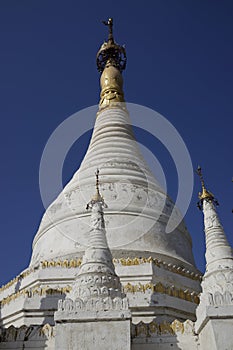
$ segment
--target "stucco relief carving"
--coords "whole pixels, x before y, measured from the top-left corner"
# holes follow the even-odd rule
[[[233,294],[228,291],[227,291],[222,294],[218,291],[214,293],[208,293],[208,301],[209,305],[232,305],[233,303]]]
[[[233,294],[233,269],[228,269],[230,270],[225,269],[225,270],[215,272],[205,278],[202,283],[203,292],[211,293],[212,294],[214,292],[218,292],[222,294],[226,291],[227,291]]]
[[[123,310],[127,310],[128,308],[128,302],[127,298],[125,298],[117,297],[113,299],[109,296],[105,298],[101,297],[93,297],[89,298],[85,301],[79,298],[73,301],[72,299],[59,300],[58,307],[58,311],[72,312],[87,311],[97,311],[116,310],[118,311]]]
[[[87,298],[94,297],[103,297],[110,296],[111,298],[120,297],[122,296],[121,288],[116,288],[108,287],[104,285],[100,286],[99,287],[95,285],[91,286],[79,286],[77,285],[73,287],[73,291],[70,295],[71,298],[79,297],[83,300],[86,300]]]
[[[102,212],[101,204],[97,203],[95,203],[92,208],[91,223],[92,230],[100,230],[104,229],[104,222]]]
[[[215,210],[215,208],[212,202],[205,201],[205,212],[204,219],[205,229],[217,227],[222,227],[219,221],[219,219]]]

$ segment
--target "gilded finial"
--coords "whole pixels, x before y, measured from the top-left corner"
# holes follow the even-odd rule
[[[87,204],[86,209],[92,208],[93,204],[97,203],[101,203],[103,207],[107,207],[102,196],[101,195],[99,189],[99,170],[98,167],[95,173],[96,179],[95,188],[96,186],[96,192],[91,201]]]
[[[101,22],[107,26],[108,26],[109,31],[108,36],[108,41],[103,43],[100,49],[97,54],[97,67],[98,71],[103,72],[103,71],[107,64],[115,67],[121,72],[125,69],[126,65],[126,52],[124,46],[121,46],[117,44],[114,40],[113,35],[113,19],[109,17],[108,21],[103,21]]]
[[[109,31],[108,40],[109,42],[114,43],[113,32],[113,19],[111,18],[109,18],[108,21],[102,21],[102,23],[107,26],[108,26]]]
[[[212,201],[217,205],[218,205],[218,201],[217,201],[212,193],[206,189],[206,188],[203,176],[201,167],[199,165],[196,171],[200,179],[202,188],[202,192],[201,193],[200,191],[198,196],[200,200],[197,205],[200,210],[202,207],[203,200]]]
[[[103,43],[98,52],[96,60],[97,66],[98,71],[102,73],[100,79],[101,91],[100,95],[99,110],[106,108],[112,107],[116,107],[126,109],[124,97],[122,72],[126,66],[126,52],[124,46],[118,45],[115,41],[113,35],[113,20],[114,19],[110,18],[106,21],[102,21],[103,24],[108,27],[108,41]]]

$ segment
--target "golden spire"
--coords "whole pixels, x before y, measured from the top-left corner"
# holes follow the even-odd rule
[[[97,54],[97,69],[102,73],[100,81],[101,86],[101,90],[99,108],[102,109],[108,107],[116,106],[118,104],[124,102],[123,83],[123,79],[121,73],[125,69],[127,60],[126,55],[125,48],[119,45],[114,41],[113,32],[113,19],[109,17],[108,21],[101,21],[108,27],[109,31],[108,37],[108,41],[103,43]]]
[[[204,180],[201,167],[199,165],[196,172],[200,178],[201,183],[202,187],[202,192],[199,192],[198,198],[199,196],[200,202],[199,201],[198,206],[201,210],[201,205],[204,199],[208,201],[213,201],[217,206],[218,204],[218,203],[214,196],[211,192],[206,189]]]

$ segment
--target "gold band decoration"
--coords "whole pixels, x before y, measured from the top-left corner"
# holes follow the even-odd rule
[[[122,258],[118,259],[114,258],[113,261],[114,264],[120,264],[123,266],[132,266],[139,265],[147,263],[154,263],[157,267],[162,268],[189,278],[195,280],[202,281],[202,276],[199,274],[188,270],[182,267],[162,261],[162,260],[150,257],[146,258],[140,258],[137,257],[133,258]],[[40,263],[40,266],[42,269],[54,267],[68,268],[68,269],[72,268],[76,268],[80,266],[82,262],[81,257],[76,259],[54,260],[45,260]],[[37,268],[32,268],[25,271],[0,288],[0,293],[13,285],[37,270]]]
[[[71,268],[75,268],[80,266],[82,262],[82,259],[80,258],[76,259],[74,259],[68,260],[69,259],[61,260],[56,260],[58,261],[52,260],[48,261],[46,260],[41,262],[41,266],[44,270],[44,268],[54,267]]]
[[[173,286],[165,286],[160,282],[156,284],[149,283],[145,284],[140,284],[135,285],[128,283],[125,285],[123,287],[125,293],[136,293],[140,292],[144,293],[149,290],[153,293],[158,293],[165,294],[185,300],[199,304],[199,296],[195,291],[191,292],[188,290],[177,289]],[[24,289],[10,295],[5,298],[1,301],[1,307],[7,304],[21,296],[28,297],[33,297],[35,294],[40,296],[44,295],[65,294],[71,291],[72,287],[68,286],[56,288],[52,288],[48,286],[43,287],[37,287],[29,289]]]
[[[165,286],[160,282],[156,284],[149,283],[145,284],[140,283],[135,285],[128,283],[125,285],[123,287],[125,293],[136,293],[140,292],[144,293],[149,290],[153,293],[157,293],[166,294],[178,298],[199,304],[199,297],[197,293],[193,291],[178,289],[173,286]],[[33,297],[35,294],[40,296],[44,295],[65,294],[71,291],[71,287],[69,286],[62,287],[56,288],[52,288],[48,286],[43,287],[37,287],[30,289],[24,289],[10,295],[5,298],[1,301],[1,307],[7,304],[21,296],[28,297]]]
[[[151,291],[151,293],[159,293],[164,294],[184,300],[195,303],[195,304],[199,304],[200,300],[199,299],[199,294],[193,291],[178,289],[173,285],[171,286],[167,286],[163,285],[160,281],[156,284],[150,283],[144,284],[138,283],[140,284],[134,284],[128,283],[122,287],[125,293],[137,293],[139,292],[144,293],[147,291]]]
[[[52,260],[48,261],[46,260],[41,262],[40,265],[43,269],[45,268],[54,267],[71,268],[75,268],[80,266],[82,261],[82,259],[78,258],[80,259],[75,259],[67,260],[69,259],[62,260],[58,260],[56,261]],[[0,289],[0,293],[11,287],[13,285],[20,281],[29,275],[39,269],[37,268],[32,268],[25,271],[19,275],[14,278],[6,284],[1,287]]]
[[[132,334],[133,338],[142,337],[151,337],[159,335],[175,335],[178,333],[184,334],[185,333],[193,333],[194,335],[194,324],[191,320],[187,320],[184,322],[180,322],[179,320],[175,320],[171,323],[166,322],[158,323],[154,321],[153,321],[149,323],[140,322],[137,324],[132,324]]]
[[[33,343],[35,343],[35,339],[40,341],[41,340],[37,337],[47,339],[54,338],[55,334],[55,327],[47,323],[47,324],[39,326],[38,325],[32,326],[28,326],[23,325],[19,327],[16,327],[12,325],[11,326],[7,328],[3,328],[1,331],[1,343],[8,342],[12,341],[13,340],[20,343],[23,339],[29,341],[27,342],[33,341]],[[25,345],[22,344],[23,349]],[[28,345],[25,346],[28,348]]]
[[[140,265],[141,264],[148,263],[152,263],[156,265],[157,267],[166,269],[174,273],[176,273],[194,280],[202,281],[202,275],[186,269],[182,267],[175,265],[176,264],[167,263],[159,259],[150,257],[146,258],[140,258],[134,257],[136,258],[127,258],[113,259],[114,264],[119,263],[124,266]]]
[[[127,258],[113,259],[114,264],[120,264],[123,266],[131,266],[143,264],[148,263],[152,263],[159,267],[163,268],[172,272],[185,276],[194,280],[202,280],[202,276],[199,274],[188,270],[173,264],[168,264],[158,259],[150,257],[146,258],[140,258],[134,257],[136,258]],[[43,269],[52,267],[73,268],[79,267],[82,262],[82,258],[77,259],[53,260],[48,261],[46,260],[41,262],[40,265]],[[25,271],[0,288],[0,292],[4,291],[33,272],[37,271],[36,267]]]
[[[17,276],[6,284],[4,285],[0,288],[0,293],[7,289],[16,283],[20,281],[24,278],[31,274],[31,273],[35,271],[35,269],[33,268],[31,269],[29,269],[25,271],[19,275]]]
[[[12,301],[13,301],[22,296],[24,297],[28,297],[30,298],[36,295],[42,296],[45,295],[51,295],[58,294],[60,295],[69,293],[71,290],[72,289],[71,286],[60,287],[56,288],[52,288],[49,286],[46,286],[42,287],[37,287],[29,289],[24,289],[17,292],[8,296],[1,301],[1,306],[3,306],[10,303]]]
[[[113,261],[114,264],[120,264],[123,266],[130,266],[139,265],[147,263],[152,263],[156,265],[157,267],[162,268],[189,278],[195,280],[201,281],[203,276],[199,274],[176,265],[164,262],[161,260],[154,258],[150,257],[146,258],[140,258],[134,257],[136,258],[122,258],[118,259],[114,258]],[[41,262],[42,269],[43,268],[54,267],[58,267],[71,268],[78,267],[82,264],[82,259],[80,258],[78,259],[64,260],[52,261],[54,260],[49,261],[45,261]]]

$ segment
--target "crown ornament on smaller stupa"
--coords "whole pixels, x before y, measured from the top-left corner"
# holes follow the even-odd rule
[[[107,206],[105,202],[104,203],[104,198],[101,196],[99,188],[99,170],[98,167],[95,173],[96,179],[95,188],[96,186],[96,192],[89,203],[87,204],[86,208],[87,210],[92,208],[94,204],[98,203],[102,205],[102,207],[107,208]]]
[[[104,25],[108,26],[108,38],[107,42],[104,42],[100,48],[97,54],[96,63],[97,61],[97,68],[99,72],[103,72],[104,68],[110,65],[114,66],[121,72],[125,69],[127,60],[126,53],[124,46],[118,45],[115,41],[113,35],[113,19],[109,17],[108,21],[101,21]]]
[[[199,209],[202,209],[203,203],[204,200],[208,201],[212,201],[215,205],[219,205],[218,201],[216,199],[212,193],[206,189],[205,183],[202,172],[202,167],[201,169],[200,165],[199,165],[196,171],[200,179],[202,188],[202,192],[199,192],[198,197],[199,197],[199,201],[198,201],[197,205]]]

